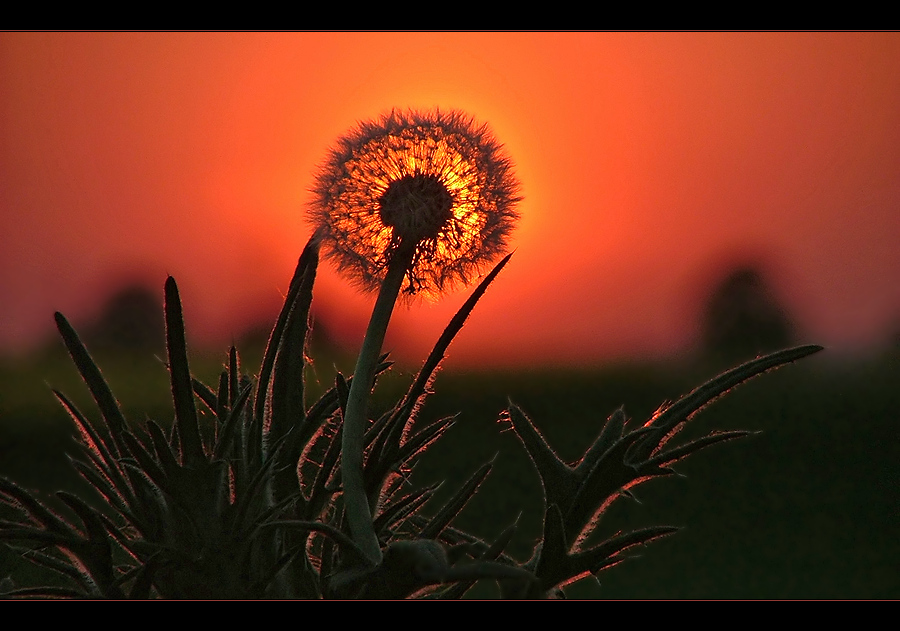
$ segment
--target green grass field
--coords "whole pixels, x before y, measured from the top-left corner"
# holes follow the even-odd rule
[[[897,352],[853,365],[835,365],[825,352],[747,383],[703,411],[692,422],[698,434],[714,429],[762,430],[760,434],[703,451],[675,467],[684,476],[653,481],[634,490],[639,503],[621,498],[606,515],[599,531],[605,536],[626,528],[665,524],[685,527],[682,531],[637,551],[640,557],[601,573],[602,586],[590,579],[566,588],[568,596],[591,598],[744,598],[879,599],[900,597],[900,356]],[[690,366],[647,365],[546,373],[495,374],[442,372],[434,385],[435,392],[421,412],[424,421],[459,412],[457,425],[430,451],[413,475],[421,483],[447,479],[443,491],[449,494],[482,463],[496,455],[495,466],[483,488],[460,517],[460,525],[490,539],[522,514],[512,553],[525,557],[540,534],[541,487],[512,431],[498,419],[509,398],[529,414],[563,458],[577,458],[610,412],[622,404],[629,418],[642,422],[664,401],[675,399],[715,374],[715,369]],[[97,414],[67,357],[52,353],[37,361],[0,364],[0,474],[42,491],[77,487],[63,454],[73,450],[71,425],[50,392],[50,385],[70,395],[91,418]],[[148,417],[165,422],[172,414],[164,365],[154,358],[97,357],[98,362],[131,421],[138,423]],[[381,382],[373,406],[405,388],[413,372],[396,368]],[[220,367],[218,358],[194,358],[193,367],[198,376],[211,383]],[[20,572],[21,562],[8,548],[0,547],[0,577]],[[334,374],[331,362],[318,362],[313,380],[329,386]],[[477,586],[474,596],[494,596],[491,585]],[[247,357],[245,367],[258,365],[257,360]]]

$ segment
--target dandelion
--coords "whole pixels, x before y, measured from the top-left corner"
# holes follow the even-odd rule
[[[456,284],[465,284],[482,265],[502,253],[516,218],[519,186],[509,160],[485,125],[477,126],[470,117],[458,111],[400,112],[395,110],[374,122],[364,122],[338,142],[318,176],[310,214],[326,255],[365,289],[380,289],[356,366],[345,413],[342,441],[342,476],[345,510],[353,539],[374,566],[383,561],[363,483],[363,455],[368,399],[388,322],[401,289],[407,295],[436,296]]]
[[[380,287],[392,262],[402,258],[406,276],[402,286],[403,294],[433,297],[455,286],[467,283],[480,267],[503,252],[516,219],[519,187],[510,161],[485,125],[479,126],[463,112],[393,112],[376,121],[363,122],[339,141],[319,173],[310,214],[329,256],[341,270],[367,290]]]

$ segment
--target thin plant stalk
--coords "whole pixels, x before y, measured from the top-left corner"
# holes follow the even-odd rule
[[[353,540],[375,566],[380,565],[382,558],[381,548],[374,530],[372,511],[365,493],[363,459],[364,439],[368,415],[368,399],[385,335],[399,291],[415,250],[401,246],[389,264],[385,278],[381,285],[354,372],[349,392],[342,436],[342,476],[345,511]]]

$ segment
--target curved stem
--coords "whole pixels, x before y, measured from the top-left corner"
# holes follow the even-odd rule
[[[387,327],[405,274],[410,263],[414,248],[406,254],[401,247],[393,258],[379,292],[357,362],[349,392],[344,421],[342,443],[342,479],[345,510],[353,540],[374,565],[380,565],[382,558],[381,548],[374,530],[372,512],[366,495],[363,474],[363,461],[364,441],[368,417],[368,400]]]

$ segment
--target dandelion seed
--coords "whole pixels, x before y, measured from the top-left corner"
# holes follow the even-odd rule
[[[434,298],[457,285],[466,284],[481,267],[505,251],[509,235],[518,216],[519,184],[512,171],[512,164],[485,125],[478,126],[469,116],[458,111],[394,111],[377,120],[360,123],[354,131],[339,139],[317,177],[310,214],[327,254],[344,273],[366,289],[376,289],[384,281],[388,266],[399,257],[409,260],[401,292]]]

